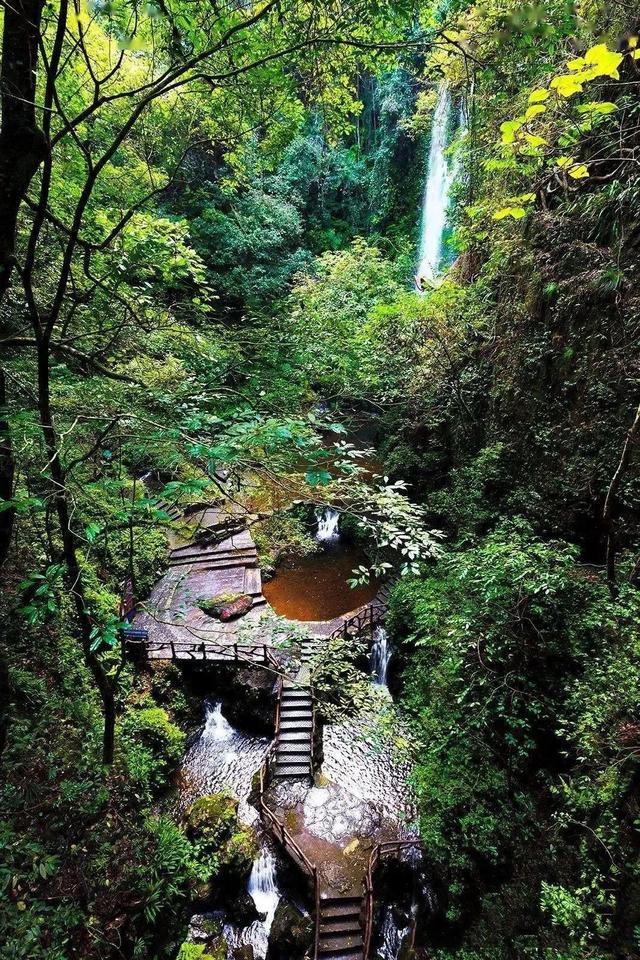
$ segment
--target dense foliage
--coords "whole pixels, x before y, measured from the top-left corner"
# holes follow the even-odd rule
[[[250,861],[252,846],[224,797],[222,821],[199,832],[173,812],[168,796],[193,717],[176,673],[139,671],[122,659],[117,637],[127,592],[145,598],[165,566],[169,517],[155,497],[185,505],[237,496],[252,510],[333,500],[368,543],[374,568],[404,567],[389,614],[398,663],[397,689],[416,744],[415,787],[440,910],[429,932],[428,955],[449,958],[539,957],[548,960],[630,957],[640,953],[638,830],[640,532],[638,506],[640,263],[640,42],[632,5],[615,2],[322,2],[102,4],[24,0],[4,8],[0,161],[0,561],[3,565],[0,718],[2,839],[0,957],[40,959],[199,956],[184,940],[188,904],[200,888]],[[459,168],[450,215],[456,262],[441,283],[421,296],[412,287],[421,195],[437,88],[445,81],[466,110],[450,149]],[[265,566],[312,547],[301,511],[272,514],[257,534]],[[339,692],[342,677],[357,700],[366,699],[357,650],[338,641],[320,677],[335,712],[349,708]],[[371,484],[343,422],[372,426],[388,477]]]

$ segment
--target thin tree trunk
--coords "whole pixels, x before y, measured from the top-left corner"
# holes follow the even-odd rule
[[[613,518],[613,509],[615,500],[622,481],[623,476],[629,463],[632,449],[640,431],[640,405],[638,405],[633,423],[627,433],[618,465],[609,486],[604,503],[602,519],[606,537],[606,564],[608,585],[613,595],[616,591],[616,574],[615,563],[616,551],[615,534]]]
[[[4,370],[0,369],[0,498],[5,501],[10,501],[13,496],[13,486],[15,467],[8,421],[6,415],[6,395]],[[0,755],[6,744],[8,724],[9,683],[9,670],[5,650],[0,646]],[[11,542],[15,513],[14,508],[0,511],[0,570],[8,555]]]
[[[49,354],[47,341],[44,337],[38,347],[38,390],[40,422],[43,434],[47,459],[53,490],[53,497],[62,539],[67,581],[73,599],[85,661],[92,675],[101,697],[104,717],[103,763],[112,764],[114,756],[116,710],[113,686],[98,657],[92,650],[92,633],[93,625],[87,607],[83,582],[77,556],[76,539],[71,527],[64,471],[58,453],[56,433],[50,406]]]
[[[44,0],[12,0],[4,5],[4,15],[1,70],[0,77],[2,124],[0,131],[0,300],[8,288],[15,261],[15,236],[19,208],[33,176],[47,154],[48,148],[46,137],[37,123],[35,102],[39,36]]]

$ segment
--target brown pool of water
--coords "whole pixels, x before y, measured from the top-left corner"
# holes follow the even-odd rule
[[[360,548],[340,542],[327,547],[320,553],[301,558],[286,560],[279,566],[273,579],[263,584],[263,595],[278,614],[293,620],[308,621],[330,620],[372,601],[376,595],[379,584],[377,580],[372,580],[369,584],[353,589],[346,583],[353,575],[353,570],[361,564],[367,566],[367,558]]]

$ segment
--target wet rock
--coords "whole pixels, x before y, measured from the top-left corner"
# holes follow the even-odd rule
[[[312,944],[314,931],[313,922],[310,917],[303,916],[293,905],[285,901],[281,900],[276,910],[269,938],[267,960],[302,960]]]
[[[226,622],[236,619],[244,615],[250,610],[253,605],[253,600],[251,596],[244,594],[221,593],[211,598],[202,598],[198,600],[198,605],[203,612],[221,621]]]
[[[227,921],[239,927],[244,927],[248,926],[256,921],[265,919],[266,914],[260,913],[257,909],[253,899],[248,892],[242,891],[234,897],[233,902],[229,903],[226,912],[226,917]]]
[[[229,673],[226,688],[221,692],[225,715],[233,725],[246,730],[271,737],[274,733],[275,711],[275,686],[273,676],[263,669],[234,667]]]
[[[254,951],[252,946],[248,944],[245,944],[238,946],[234,949],[232,954],[233,960],[254,960]]]

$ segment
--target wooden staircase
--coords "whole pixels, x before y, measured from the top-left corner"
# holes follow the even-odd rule
[[[320,960],[363,960],[364,952],[361,916],[363,901],[361,897],[321,897],[319,903],[319,914],[316,920],[318,928],[316,957]]]

